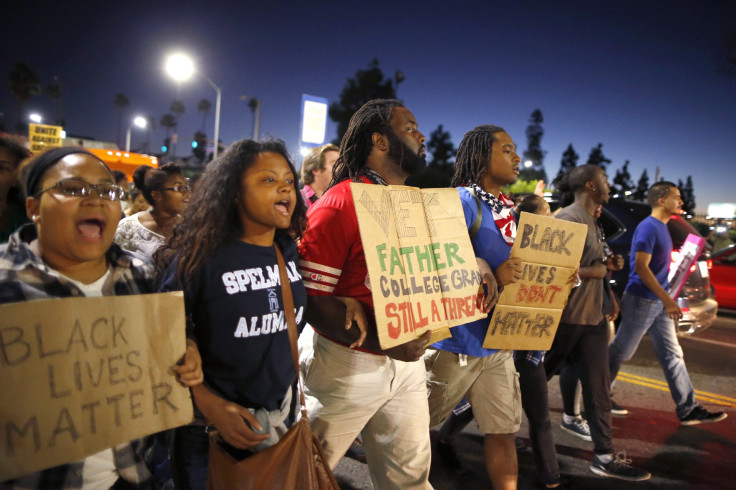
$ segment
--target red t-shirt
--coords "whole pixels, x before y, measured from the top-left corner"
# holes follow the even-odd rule
[[[300,266],[304,284],[308,295],[329,295],[355,298],[362,303],[369,321],[373,322],[373,305],[367,268],[349,179],[331,187],[307,212],[307,226],[299,246]],[[362,183],[371,184],[370,180],[362,176]]]

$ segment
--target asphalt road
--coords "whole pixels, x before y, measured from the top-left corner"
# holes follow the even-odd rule
[[[558,430],[563,413],[557,378],[549,381],[551,417],[561,471],[568,481],[565,488],[588,489],[728,489],[736,487],[736,313],[722,313],[711,328],[695,336],[681,340],[687,366],[695,388],[698,401],[711,411],[727,411],[730,417],[718,423],[681,427],[674,411],[674,405],[648,338],[643,340],[635,356],[623,366],[614,390],[617,402],[630,410],[626,418],[613,417],[614,441],[617,451],[626,450],[626,457],[652,473],[652,480],[636,483],[598,477],[588,470],[592,454],[592,445]],[[483,461],[482,437],[473,422],[455,441],[454,446],[462,467],[458,469],[447,465],[434,451],[430,480],[437,490],[470,490],[492,488]],[[347,456],[338,465],[335,474],[342,489],[371,489],[367,465]],[[529,444],[527,427],[525,422],[518,435],[526,445],[519,452],[519,489],[543,488],[537,483],[533,458]]]

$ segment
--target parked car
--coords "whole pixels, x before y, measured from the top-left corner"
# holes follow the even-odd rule
[[[715,291],[715,298],[720,308],[732,309],[736,310],[736,246],[731,246],[712,255],[712,267],[710,271],[710,282]]]
[[[611,198],[608,204],[604,206],[599,222],[603,228],[606,240],[615,254],[621,254],[624,258],[624,268],[620,271],[612,273],[610,282],[613,290],[620,301],[628,281],[630,270],[630,258],[631,244],[635,228],[642,220],[651,214],[651,207],[646,203],[618,198]],[[709,274],[711,247],[707,242],[696,264],[691,268],[691,272],[677,299],[684,316],[677,326],[677,335],[686,336],[709,327],[717,317],[718,304],[713,297]],[[701,236],[692,226],[679,216],[674,216],[667,224],[673,243],[673,255],[682,246],[689,234]],[[553,210],[558,206],[553,199],[550,204]]]

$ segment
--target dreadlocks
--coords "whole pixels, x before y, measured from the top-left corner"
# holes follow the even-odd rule
[[[481,184],[482,178],[490,163],[492,146],[496,139],[495,134],[501,132],[506,132],[503,128],[493,125],[482,125],[477,127],[465,134],[458,149],[455,165],[455,172],[452,179],[451,186],[456,187],[465,186],[471,183]]]
[[[394,107],[404,107],[403,103],[395,99],[375,99],[366,103],[351,117],[348,128],[342,139],[340,147],[340,154],[334,166],[332,179],[330,187],[346,179],[356,180],[363,172],[367,158],[373,148],[372,137],[373,133],[386,134],[392,130],[389,125]]]

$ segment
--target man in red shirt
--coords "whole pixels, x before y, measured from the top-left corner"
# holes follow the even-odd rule
[[[382,350],[378,341],[369,279],[349,182],[383,185],[402,185],[407,177],[422,170],[426,164],[425,136],[419,131],[413,114],[397,100],[374,100],[367,103],[354,114],[342,141],[331,188],[309,209],[307,227],[299,248],[301,269],[308,295],[307,321],[315,328],[314,350],[303,354],[301,359],[309,414],[313,430],[323,444],[329,464],[335,467],[357,435],[361,434],[374,488],[416,489],[432,487],[428,481],[431,456],[429,433],[429,417],[424,363],[420,361],[430,338],[429,331],[417,339],[390,349]],[[350,348],[359,335],[356,327],[345,328],[346,306],[337,297],[355,298],[361,303],[368,321],[367,336],[361,348]]]

